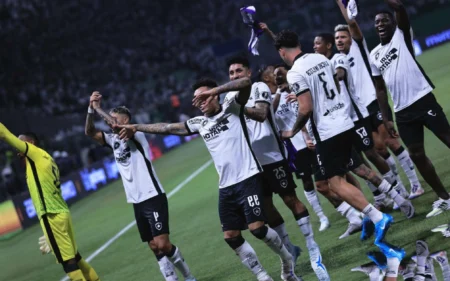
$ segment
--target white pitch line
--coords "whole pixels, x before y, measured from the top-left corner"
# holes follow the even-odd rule
[[[124,234],[136,224],[136,221],[132,221],[104,244],[89,256],[85,259],[88,263],[106,249],[114,242]],[[179,184],[172,190],[167,194],[167,198],[169,198],[176,194],[179,191],[187,184],[208,167],[208,166],[214,161],[211,160],[207,161],[207,162],[194,172],[182,182]],[[66,281],[70,279],[67,276],[63,278],[62,277],[61,281]]]

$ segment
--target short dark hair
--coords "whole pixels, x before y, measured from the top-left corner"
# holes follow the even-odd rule
[[[203,77],[198,80],[192,85],[192,90],[195,91],[199,88],[202,87],[214,88],[218,86],[217,82],[213,79],[208,77]]]
[[[278,64],[274,66],[274,70],[278,68],[283,68],[288,71],[289,69],[290,71],[290,67],[286,64],[282,63],[283,64]]]
[[[283,47],[290,48],[300,47],[299,40],[298,36],[295,32],[288,30],[282,30],[281,32],[276,35],[274,46],[278,50]]]
[[[316,36],[317,37],[321,37],[323,41],[325,41],[326,44],[330,43],[333,47],[335,43],[334,36],[334,35],[330,33],[321,33]]]
[[[381,10],[377,12],[376,11],[374,18],[377,15],[382,14],[386,14],[392,19],[390,20],[395,20],[395,18],[392,12],[388,10]]]
[[[248,58],[242,55],[237,55],[239,56],[234,56],[227,60],[227,67],[229,68],[231,65],[236,64],[241,64],[246,67],[249,68],[250,68],[250,63]]]
[[[261,83],[263,80],[263,75],[265,71],[268,71],[266,70],[270,67],[273,67],[273,65],[267,64],[269,65],[264,64],[260,65],[260,66],[258,70],[258,78]]]
[[[20,135],[23,135],[27,137],[28,138],[32,139],[36,145],[39,143],[39,139],[35,133],[33,132],[28,131],[28,132],[23,133]]]
[[[122,114],[127,115],[127,116],[131,121],[131,115],[130,111],[127,107],[123,106],[118,106],[110,110],[111,113]]]

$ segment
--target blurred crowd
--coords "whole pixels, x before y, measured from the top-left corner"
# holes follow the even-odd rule
[[[226,71],[222,71],[225,63],[216,57],[214,45],[225,44],[237,38],[249,39],[249,28],[243,24],[238,9],[250,2],[242,0],[226,1],[202,0],[189,1],[181,0],[151,1],[137,0],[71,0],[61,1],[39,0],[0,0],[0,37],[2,44],[0,51],[0,108],[50,116],[60,116],[84,119],[90,93],[97,89],[104,95],[103,108],[109,108],[119,105],[126,105],[131,109],[137,122],[176,122],[188,118],[196,113],[191,104],[190,83],[199,76],[210,75],[222,81],[226,79]],[[343,22],[334,1],[286,0],[282,1],[254,0],[252,4],[256,6],[258,17],[264,21],[282,23],[287,18],[304,40],[310,42],[317,32],[331,31],[336,23]],[[55,128],[55,134],[46,136],[47,149],[60,161],[63,175],[102,156],[104,152],[95,147],[83,134],[84,123],[68,128]],[[11,180],[20,165],[15,165],[10,152],[0,145],[0,199]],[[386,8],[382,0],[366,0],[358,20],[364,30],[373,29],[373,11]],[[413,17],[438,5],[447,4],[450,0],[405,0],[409,13]],[[68,145],[67,138],[74,144]]]

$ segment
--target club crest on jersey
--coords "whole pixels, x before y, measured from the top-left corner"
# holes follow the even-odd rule
[[[377,115],[377,119],[381,121],[382,120],[382,116],[381,112],[378,112]]]
[[[207,125],[208,121],[206,118],[204,121],[203,119],[201,126],[204,127]]]
[[[370,144],[370,139],[368,138],[364,138],[363,141],[364,145],[369,146]]]
[[[268,92],[264,92],[263,91],[262,96],[264,99],[268,99],[269,97],[269,93]]]
[[[322,175],[325,175],[325,169],[326,168],[322,167],[320,169]]]
[[[288,185],[288,183],[286,179],[284,179],[280,181],[280,184],[282,188],[286,188]]]
[[[261,214],[261,209],[258,207],[257,207],[253,209],[253,213],[257,216],[260,216]]]
[[[346,166],[348,167],[352,167],[354,164],[353,160],[354,159],[350,158],[350,161],[348,165]]]
[[[159,232],[162,228],[162,224],[163,223],[159,222],[155,224],[155,227]]]
[[[119,142],[115,142],[114,145],[114,149],[118,149],[120,147],[120,143]]]

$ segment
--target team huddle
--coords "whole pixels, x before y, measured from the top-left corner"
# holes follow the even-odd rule
[[[273,202],[273,194],[277,194],[291,211],[305,240],[312,268],[320,281],[331,280],[316,242],[308,208],[297,197],[294,175],[303,182],[305,196],[320,221],[319,232],[330,228],[330,222],[322,209],[316,190],[323,195],[348,222],[348,227],[338,239],[344,239],[360,231],[360,240],[367,240],[374,236],[374,243],[380,250],[369,255],[374,264],[354,269],[368,273],[370,280],[396,280],[400,270],[405,280],[429,280],[428,263],[433,258],[441,263],[446,280],[450,280],[450,270],[447,257],[441,252],[430,254],[425,241],[417,241],[417,270],[409,270],[399,265],[405,256],[405,251],[386,242],[386,236],[394,218],[383,212],[392,205],[408,219],[416,214],[411,200],[425,193],[416,174],[416,168],[438,197],[426,217],[432,217],[450,209],[450,198],[424,148],[424,126],[450,148],[450,127],[444,112],[432,93],[434,86],[415,59],[412,43],[412,31],[406,10],[400,0],[384,0],[395,12],[395,16],[386,10],[375,16],[375,27],[381,43],[370,52],[356,20],[350,18],[340,0],[335,0],[348,24],[336,26],[333,34],[319,33],[313,42],[315,53],[303,53],[296,32],[285,30],[275,35],[266,24],[260,23],[261,29],[271,36],[284,64],[260,67],[257,82],[253,83],[249,60],[245,57],[234,57],[227,62],[230,82],[220,85],[212,78],[202,78],[193,85],[193,104],[204,114],[181,123],[131,124],[131,113],[124,105],[105,112],[101,107],[101,93],[91,94],[85,129],[86,134],[101,145],[112,149],[124,186],[127,202],[132,204],[140,236],[156,256],[162,275],[166,281],[177,281],[180,273],[186,281],[196,281],[179,248],[170,242],[168,200],[151,162],[145,134],[200,135],[210,153],[219,177],[219,217],[225,241],[258,281],[274,281],[259,261],[255,249],[243,238],[242,231],[247,229],[258,239],[263,241],[280,259],[282,281],[303,280],[295,272],[295,266],[301,251],[300,246],[292,244],[282,217]],[[69,210],[59,190],[59,171],[51,156],[38,147],[38,138],[30,132],[15,137],[0,122],[0,138],[18,150],[27,163],[27,183],[45,235],[40,241],[42,251],[53,252],[71,280],[100,280],[93,268],[83,260],[76,247]],[[97,130],[94,124],[95,112],[113,129],[109,134]],[[373,194],[373,198],[366,198],[355,175],[364,180]],[[401,180],[392,151],[409,181],[409,191]],[[450,237],[448,225],[437,229]],[[387,94],[388,89],[393,101],[393,112],[389,106]],[[394,113],[399,133],[395,130]],[[339,53],[333,55],[334,45]],[[407,148],[402,147],[400,136]]]

